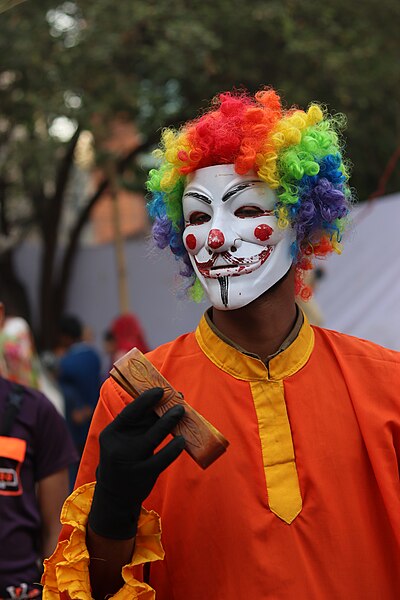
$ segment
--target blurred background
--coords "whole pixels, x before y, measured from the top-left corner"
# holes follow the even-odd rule
[[[343,255],[320,263],[315,284],[314,321],[400,350],[400,194],[400,45],[399,41],[400,3],[396,0],[365,0],[361,3],[333,0],[317,3],[313,0],[215,0],[156,0],[112,1],[0,0],[0,296],[9,315],[21,317],[31,326],[38,351],[53,351],[59,343],[58,326],[63,313],[77,315],[84,325],[84,338],[105,356],[110,324],[120,315],[135,313],[150,349],[195,327],[205,307],[181,298],[174,259],[154,252],[149,241],[150,224],[146,214],[144,182],[153,162],[151,153],[165,125],[175,126],[196,115],[216,92],[243,86],[254,92],[265,84],[274,86],[290,104],[306,107],[313,100],[321,101],[332,113],[343,112],[347,117],[347,153],[353,164],[352,184],[359,200]]]

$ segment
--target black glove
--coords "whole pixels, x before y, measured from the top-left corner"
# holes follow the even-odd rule
[[[100,451],[100,460],[96,475],[97,481],[88,522],[93,531],[99,535],[114,539],[128,539],[135,536],[142,503],[150,493],[160,473],[165,469],[177,458],[184,448],[184,437],[177,436],[154,455],[154,450],[175,427],[184,414],[184,406],[175,406],[169,410],[160,418],[154,413],[154,406],[161,400],[163,393],[162,388],[153,388],[144,392],[122,410],[117,416],[99,435]]]

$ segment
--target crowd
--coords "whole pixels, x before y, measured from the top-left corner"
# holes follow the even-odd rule
[[[60,319],[55,347],[39,356],[36,349],[33,335],[27,321],[13,311],[9,301],[6,307],[0,297],[0,599],[17,598],[21,600],[29,598],[40,598],[42,594],[41,578],[44,559],[52,554],[56,546],[61,527],[60,520],[61,507],[73,487],[92,416],[97,403],[101,383],[104,378],[100,353],[90,341],[90,336],[79,318],[73,315],[65,315]],[[143,351],[147,350],[144,334],[135,315],[127,314],[115,319],[104,334],[104,352],[109,367],[133,345],[140,346]]]

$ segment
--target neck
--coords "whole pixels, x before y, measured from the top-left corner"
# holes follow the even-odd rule
[[[258,298],[248,305],[236,310],[224,311],[213,308],[213,321],[216,327],[228,338],[248,352],[256,354],[264,361],[277,351],[292,329],[296,320],[297,315],[294,291],[294,270],[293,266],[282,279]]]

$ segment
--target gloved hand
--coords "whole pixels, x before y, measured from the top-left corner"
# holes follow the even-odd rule
[[[117,416],[99,435],[100,451],[100,460],[96,475],[97,480],[88,522],[93,531],[99,535],[114,539],[128,539],[135,536],[142,503],[150,493],[160,473],[165,469],[177,458],[184,448],[184,438],[178,435],[154,455],[154,450],[176,426],[184,414],[184,408],[176,405],[159,418],[153,409],[163,396],[163,388],[153,388],[144,392],[122,410]]]

